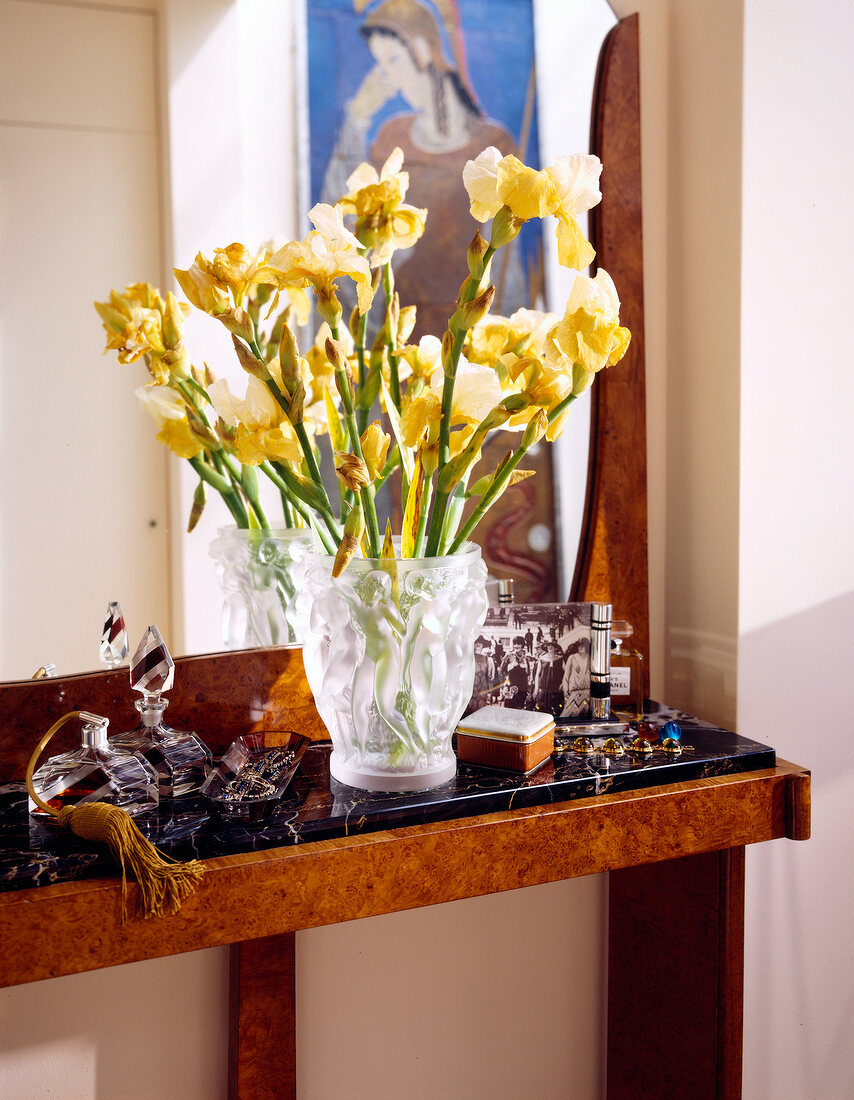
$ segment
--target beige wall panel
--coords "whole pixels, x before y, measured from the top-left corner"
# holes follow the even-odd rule
[[[102,356],[103,332],[91,303],[130,281],[161,279],[160,214],[156,133],[98,131],[81,122],[80,126],[0,125],[0,360],[0,679],[26,677],[48,660],[65,672],[97,667],[100,633],[108,601],[120,600],[134,644],[149,622],[157,622],[169,636],[166,455],[132,392],[148,378],[143,365],[119,366],[114,355]],[[73,46],[91,34],[123,55],[124,88],[147,88],[147,117],[154,118],[152,38],[138,35],[152,23],[136,14],[127,15],[123,49],[119,50],[114,14],[75,9],[86,31],[74,35],[64,23],[72,10],[46,5],[42,14],[54,17]],[[0,20],[14,8],[17,18],[4,26],[3,53],[37,72],[50,37],[28,36],[22,10],[42,5],[2,4]],[[77,55],[77,78],[65,80],[64,119],[74,118],[73,103],[80,98],[78,119],[91,118],[88,56]],[[92,19],[103,13],[103,35]]]
[[[121,12],[103,8],[29,2],[25,0],[0,0],[0,116],[3,120],[75,127],[97,127],[154,131],[156,117],[154,91],[155,84],[154,19],[150,11]]]

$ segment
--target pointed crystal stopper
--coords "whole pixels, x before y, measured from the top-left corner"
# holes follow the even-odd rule
[[[174,676],[174,662],[157,627],[153,625],[148,627],[133,657],[130,668],[130,683],[132,688],[147,695],[156,695],[172,687]]]
[[[111,668],[116,668],[126,659],[128,652],[127,632],[119,602],[111,601],[108,607],[100,644],[100,659]]]

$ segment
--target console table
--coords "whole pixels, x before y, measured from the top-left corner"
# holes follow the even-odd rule
[[[115,875],[0,893],[0,985],[11,985],[214,946],[232,944],[229,1094],[233,1097],[295,1096],[294,995],[294,933],[299,930],[605,871],[609,871],[608,1097],[676,1095],[735,1097],[740,1094],[745,845],[781,838],[806,839],[809,834],[809,772],[779,759],[771,766],[538,804],[395,827],[209,858],[200,888],[174,917],[121,924],[121,884]],[[204,662],[265,662],[270,654],[188,659],[204,682]],[[114,672],[79,678],[96,710],[96,685],[109,694]],[[75,706],[69,678],[64,681],[61,706]],[[675,1021],[672,1029],[651,1026],[651,1016]],[[40,691],[49,713],[49,693],[58,691],[49,684]],[[131,912],[137,888],[130,886]]]

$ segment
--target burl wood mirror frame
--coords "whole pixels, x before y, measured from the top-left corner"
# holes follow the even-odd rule
[[[603,161],[602,203],[591,211],[592,241],[597,251],[597,263],[612,275],[621,299],[621,322],[633,333],[629,350],[619,366],[603,371],[591,391],[590,453],[587,491],[579,550],[570,599],[612,602],[614,616],[627,619],[633,626],[632,644],[645,656],[645,694],[649,693],[649,631],[646,426],[639,95],[638,15],[622,20],[608,35],[602,47],[593,100],[591,148]]]
[[[649,661],[646,452],[638,59],[638,19],[636,15],[620,22],[608,35],[602,49],[593,100],[592,147],[604,163],[602,204],[593,210],[592,235],[599,263],[611,274],[620,293],[622,322],[633,332],[629,352],[618,366],[602,373],[592,391],[590,460],[584,523],[571,599],[611,601],[615,616],[628,619],[634,628],[633,643],[644,654],[647,678]],[[169,723],[178,728],[200,729],[213,752],[222,752],[236,735],[264,728],[294,729],[316,740],[328,737],[305,679],[300,648],[282,647],[176,658],[175,686],[170,692]],[[85,709],[109,716],[113,730],[131,729],[137,721],[125,668],[56,678],[0,684],[0,781],[21,780],[37,736],[68,710]],[[50,746],[53,753],[74,746],[77,734],[69,723]]]

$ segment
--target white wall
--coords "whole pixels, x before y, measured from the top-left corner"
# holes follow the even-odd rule
[[[849,637],[854,605],[850,472],[854,464],[852,356],[842,330],[850,314],[854,151],[850,113],[853,95],[854,8],[845,0],[807,6],[796,0],[618,0],[618,14],[640,10],[641,26],[646,291],[650,417],[650,533],[654,682],[668,699],[776,747],[781,756],[813,768],[813,839],[804,845],[781,841],[748,849],[744,1093],[748,1100],[835,1100],[854,1095],[850,1017],[854,996],[854,954],[848,932],[854,897],[849,871],[854,853],[848,731],[854,684]],[[662,664],[656,661],[656,625],[661,629]]]
[[[852,509],[854,358],[845,332],[852,312],[854,153],[851,112],[854,101],[854,7],[846,0],[828,0],[808,7],[795,0],[746,0],[745,13],[740,507],[738,721],[742,732],[775,745],[781,755],[813,769],[813,835],[809,844],[778,844],[749,851],[747,908],[745,1082],[747,1096],[792,1100],[854,1096],[851,1013],[854,1006],[854,945],[850,932],[854,900],[854,815],[851,713],[854,696],[854,513]]]

